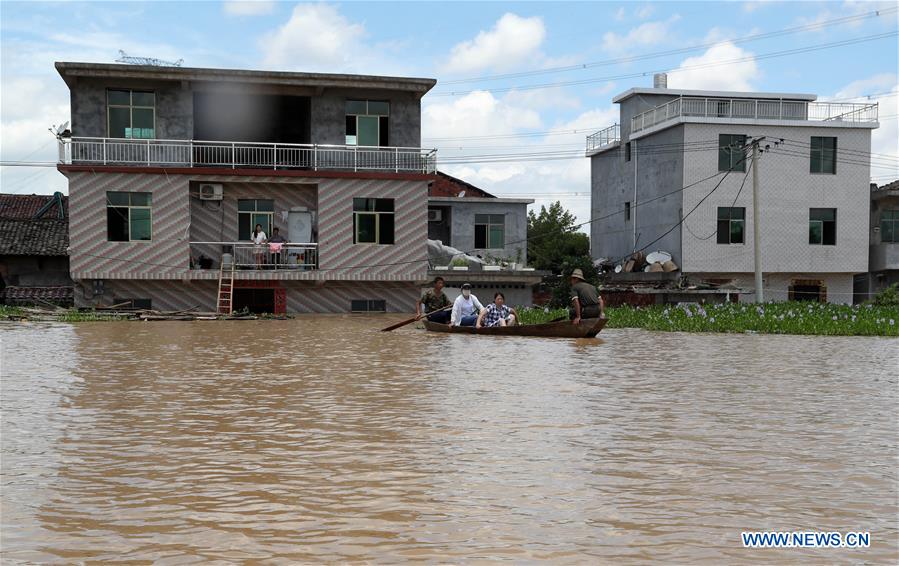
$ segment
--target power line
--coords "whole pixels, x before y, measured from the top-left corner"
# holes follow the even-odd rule
[[[884,39],[897,36],[898,32],[894,30],[889,32],[803,47],[728,60],[709,63],[639,72],[619,75],[549,83],[542,83],[499,88],[477,89],[461,91],[430,92],[431,96],[439,97],[452,96],[461,96],[477,92],[501,92],[534,90],[564,86],[574,86],[648,76],[657,73],[675,73],[735,64],[745,62],[763,60],[807,53]]]
[[[671,50],[661,51],[634,56],[616,58],[564,66],[560,66],[537,70],[450,80],[440,82],[445,85],[519,78],[531,76],[551,74],[633,62],[687,53],[706,49],[725,42],[739,44],[806,31],[873,18],[896,12],[898,8],[894,7],[835,19],[763,33],[753,34],[734,39],[709,42]]]

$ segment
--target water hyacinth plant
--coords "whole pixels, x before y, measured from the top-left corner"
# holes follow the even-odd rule
[[[825,303],[797,302],[782,302],[759,305],[742,303],[658,305],[637,308],[626,306],[605,309],[609,320],[605,328],[641,328],[649,330],[668,331],[738,333],[754,332],[758,333],[847,336],[899,336],[899,306],[857,305],[840,305]],[[567,315],[566,310],[518,309],[523,322],[529,324],[547,321]]]

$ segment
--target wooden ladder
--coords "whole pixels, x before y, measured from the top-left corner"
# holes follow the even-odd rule
[[[229,315],[233,313],[233,292],[234,270],[234,263],[232,259],[229,269],[226,269],[223,262],[220,266],[219,282],[217,300],[217,313]]]

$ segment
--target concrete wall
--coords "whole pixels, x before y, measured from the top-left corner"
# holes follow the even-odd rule
[[[667,129],[632,142],[632,161],[625,161],[625,146],[614,148],[591,157],[591,217],[597,220],[591,226],[591,255],[595,258],[611,258],[618,260],[658,238],[680,220],[681,194],[677,192],[683,185],[683,126]],[[649,251],[663,250],[672,254],[674,261],[680,265],[681,236],[679,230],[675,230],[651,245]],[[625,220],[625,202],[631,202],[631,220]],[[636,164],[636,201],[634,196]],[[636,247],[634,243],[634,231],[636,225]],[[671,196],[658,197],[674,192]]]
[[[431,201],[432,206],[446,205],[451,207],[451,238],[452,246],[460,250],[476,255],[486,256],[488,254],[494,257],[514,260],[520,256],[522,264],[527,262],[527,204],[506,203],[500,202],[465,202],[463,198],[451,202],[443,201]],[[503,249],[481,249],[475,248],[475,218],[476,214],[503,214],[505,219],[505,245]]]
[[[193,101],[192,92],[179,82],[167,82],[130,79],[105,80],[89,78],[80,78],[70,92],[71,112],[71,130],[74,136],[93,137],[108,137],[106,93],[107,88],[117,89],[151,90],[156,93],[156,139],[190,139],[193,135]]]
[[[107,137],[107,123],[106,88],[126,88],[155,91],[156,95],[156,139],[193,139],[193,89],[208,92],[215,89],[215,85],[200,83],[195,87],[188,82],[80,78],[70,91],[73,136]],[[421,105],[418,96],[410,92],[363,89],[326,89],[319,95],[304,87],[258,88],[253,85],[228,85],[221,87],[229,92],[244,93],[248,96],[261,93],[311,96],[311,143],[345,145],[345,104],[347,99],[385,100],[390,102],[388,146],[419,147],[421,143]]]
[[[826,288],[827,302],[839,304],[852,304],[854,292],[854,278],[852,274],[845,273],[797,272],[788,273],[765,273],[763,277],[764,297],[766,302],[778,302],[787,301],[789,296],[789,288],[796,280],[812,280],[819,281]],[[740,288],[740,302],[755,302],[755,286],[753,273],[725,273],[702,273],[702,279],[731,279],[734,285]]]
[[[748,136],[765,136],[772,141],[782,138],[808,144],[811,136],[834,136],[838,137],[836,174],[813,174],[809,172],[809,149],[794,145],[789,148],[790,154],[776,149],[763,155],[759,163],[763,272],[854,273],[867,271],[869,232],[869,167],[848,156],[847,151],[870,152],[870,129],[803,126],[758,126],[711,124],[686,124],[684,140],[688,144],[717,144],[718,134],[744,134]],[[745,172],[732,172],[686,221],[683,231],[683,260],[680,264],[684,272],[750,272],[754,271],[753,250],[751,175],[746,178],[746,186],[740,191]],[[717,207],[730,207],[739,193],[735,206],[746,207],[745,244],[717,244],[715,237],[700,239],[716,231]],[[837,208],[836,246],[808,244],[809,208]],[[717,173],[717,150],[685,152],[684,185]],[[718,179],[705,182],[683,192],[683,210],[690,211],[715,185]]]

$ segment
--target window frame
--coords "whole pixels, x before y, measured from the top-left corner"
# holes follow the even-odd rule
[[[351,135],[347,132],[348,128],[345,127],[345,145],[359,147],[389,147],[390,100],[372,100],[346,99],[345,104],[345,124],[348,125],[351,117],[354,121],[354,127],[355,133],[352,134],[353,140],[349,139]],[[375,118],[377,125],[377,145],[359,145],[360,118]],[[386,113],[373,113],[370,107],[371,103],[386,104]],[[351,111],[349,107],[351,103],[365,103],[365,113],[361,114],[354,111]]]
[[[740,145],[745,147],[747,138],[746,134],[719,134],[718,138],[718,172],[746,172],[747,160],[744,148],[742,155],[742,159],[738,158],[739,164],[739,168],[735,168],[734,159],[739,154],[735,153],[731,153],[732,149],[730,146],[733,145],[735,140],[740,140]],[[727,155],[729,166],[728,168],[722,168],[722,159],[725,154]],[[724,143],[724,138],[728,138],[727,143]]]
[[[837,240],[837,208],[809,208],[809,241],[809,245],[836,246]],[[815,211],[833,211],[833,220],[814,219],[813,215]],[[829,243],[825,241],[825,235],[828,233],[826,229],[825,223],[833,223],[832,232],[833,242]],[[812,241],[813,237],[812,226],[820,226],[820,241],[816,242]]]
[[[106,88],[106,95],[107,127],[107,138],[116,139],[157,139],[156,134],[157,127],[156,98],[156,94],[155,90],[138,90],[127,88]],[[111,129],[111,117],[113,108],[127,108],[129,111],[129,125],[126,129],[134,130],[134,109],[146,110],[148,109],[152,111],[153,119],[152,133],[150,137],[126,137],[128,136],[119,137],[113,136]],[[110,102],[110,92],[124,92],[128,91],[129,101],[129,105],[119,104],[114,104]],[[153,97],[153,106],[134,105],[134,92],[145,94],[151,94]]]
[[[506,213],[477,213],[474,219],[474,248],[481,250],[505,250],[506,245],[505,238]],[[491,247],[491,240],[492,228],[500,227],[502,231],[502,245],[498,247]],[[478,247],[478,233],[479,227],[484,227],[485,233],[485,247]],[[502,217],[502,224],[496,221],[497,217]],[[487,217],[486,222],[482,217]],[[482,220],[479,221],[480,216]]]
[[[886,209],[880,212],[879,224],[880,232],[880,239],[881,243],[899,243],[899,209]],[[883,228],[888,224],[890,224],[890,238],[886,239],[884,235],[887,231]]]
[[[729,207],[717,207],[716,228],[717,236],[716,243],[720,245],[745,245],[746,237],[746,207],[727,206]],[[733,228],[735,224],[739,224],[743,227],[741,229],[742,241],[736,242],[732,240]],[[727,222],[726,241],[722,241],[721,222]],[[740,210],[742,213],[742,218],[734,218],[733,210]],[[727,211],[725,217],[721,215],[723,211]]]
[[[392,198],[370,197],[353,197],[353,245],[366,245],[383,246],[396,244],[396,199]],[[359,230],[360,218],[370,216],[374,218],[374,241],[359,241]],[[383,237],[381,233],[382,223],[382,217],[390,215],[392,222],[392,237],[390,242],[382,242]],[[389,210],[378,210],[379,206],[379,201],[381,201],[381,206],[385,206],[389,200]],[[358,201],[365,201],[364,206],[365,210],[357,210]]]
[[[107,242],[135,243],[148,243],[153,241],[153,224],[152,201],[152,192],[146,191],[106,191],[105,196],[107,215]],[[124,240],[117,240],[110,239],[109,212],[110,209],[127,209],[127,215],[126,222],[128,239]],[[146,210],[149,217],[145,220],[149,223],[149,237],[145,239],[132,239],[132,209]],[[113,204],[110,198],[110,194],[115,194],[128,195],[128,204]],[[147,205],[137,205],[131,204],[132,196],[136,194],[147,195]]]
[[[810,174],[833,175],[837,174],[837,161],[838,145],[836,136],[810,136],[810,146],[809,169]],[[825,158],[826,152],[831,152],[831,160],[832,170],[828,171],[824,170]],[[832,148],[825,148],[823,144],[824,140],[833,140]],[[818,153],[817,157],[819,165],[818,171],[814,168],[816,153]],[[815,147],[815,140],[819,140],[820,147]]]
[[[624,213],[624,217],[625,222],[627,222],[631,221],[632,208],[630,200],[625,202]]]
[[[255,221],[257,216],[267,216],[268,229],[263,225],[263,230],[267,236],[271,237],[274,224],[274,213],[275,203],[274,199],[238,199],[238,241],[251,240],[251,235],[256,223]],[[246,238],[241,238],[241,224],[243,220],[242,215],[250,217],[249,231]],[[258,202],[271,202],[271,211],[259,210]],[[253,202],[253,210],[241,210],[241,202]]]

